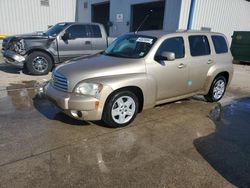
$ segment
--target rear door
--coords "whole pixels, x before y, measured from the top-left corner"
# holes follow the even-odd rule
[[[88,26],[83,24],[76,24],[69,26],[64,32],[65,34],[65,32],[69,34],[69,39],[67,40],[63,40],[61,36],[58,37],[58,44],[59,58],[61,62],[75,57],[80,56],[90,55],[91,53],[92,47],[90,33]]]
[[[189,46],[190,52],[188,60],[189,72],[189,79],[187,83],[188,83],[189,92],[196,92],[201,91],[204,89],[209,69],[214,63],[214,60],[212,54],[209,40],[211,40],[205,35],[190,35],[189,37],[188,35]]]

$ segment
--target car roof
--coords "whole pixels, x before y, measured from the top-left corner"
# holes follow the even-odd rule
[[[142,35],[151,36],[159,38],[165,35],[171,34],[175,34],[177,33],[186,35],[184,34],[212,34],[223,35],[220,33],[207,31],[197,30],[179,30],[170,32],[168,31],[151,30],[149,31],[138,31],[137,34]]]
[[[82,24],[95,25],[102,25],[98,23],[94,23],[80,22],[60,22],[56,24],[70,24],[68,25],[77,24]]]

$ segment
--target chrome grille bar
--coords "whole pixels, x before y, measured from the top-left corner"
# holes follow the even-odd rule
[[[68,82],[66,77],[56,71],[54,71],[52,75],[53,85],[56,89],[67,92],[68,88]]]

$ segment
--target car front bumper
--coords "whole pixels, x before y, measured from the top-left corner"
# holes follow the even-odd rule
[[[6,63],[11,64],[13,65],[22,67],[24,64],[24,62],[26,58],[23,56],[19,54],[16,54],[15,52],[8,50],[4,50],[6,51],[2,51],[4,59]]]
[[[63,112],[72,117],[77,119],[84,120],[101,120],[102,116],[102,112],[104,104],[100,100],[96,98],[91,96],[79,95],[72,93],[67,93],[56,89],[52,86],[52,82],[49,82],[45,87],[45,94],[48,99],[57,106],[61,109],[63,110]]]

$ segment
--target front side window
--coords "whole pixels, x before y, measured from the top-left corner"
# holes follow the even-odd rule
[[[175,38],[171,38],[164,41],[159,48],[156,54],[156,56],[159,55],[161,55],[162,52],[171,52],[175,53],[175,57],[176,59],[181,58],[183,58],[185,56],[185,52],[184,41],[182,37],[173,37]]]
[[[212,39],[215,49],[215,50],[217,54],[226,53],[228,52],[228,48],[225,38],[223,36],[215,35],[211,37],[213,38]]]
[[[84,38],[88,37],[87,34],[88,34],[87,31],[87,26],[85,25],[73,25],[69,27],[66,31],[68,34],[69,32],[69,40],[71,40],[79,38]]]
[[[192,56],[200,56],[209,55],[210,53],[210,48],[208,40],[206,36],[202,35],[192,35],[194,36],[189,36],[188,39],[189,39],[190,51]]]
[[[108,47],[104,53],[104,55],[112,56],[116,57],[127,58],[142,58],[146,56],[153,45],[157,39],[156,37],[147,36],[141,35],[132,34],[128,34],[122,36],[117,39]]]

